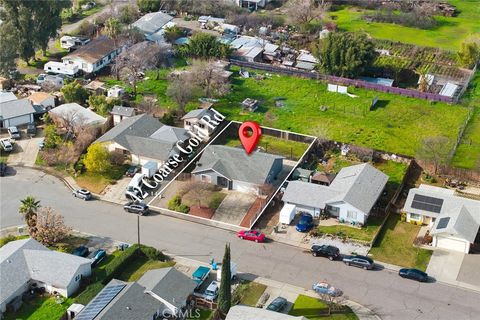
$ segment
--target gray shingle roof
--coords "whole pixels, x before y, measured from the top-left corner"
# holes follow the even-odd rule
[[[276,159],[283,159],[283,157],[262,152],[256,151],[248,155],[244,149],[237,148],[219,145],[209,145],[203,152],[201,157],[195,169],[192,173],[198,173],[212,169],[230,180],[234,180],[247,182],[255,184],[264,184]]]
[[[146,14],[135,22],[132,25],[138,28],[145,33],[150,34],[157,32],[159,30],[172,20],[173,20],[173,17],[167,14],[160,12],[153,12]]]
[[[28,98],[23,98],[25,99],[12,100],[0,103],[0,118],[4,120],[21,116],[23,115],[32,114],[36,112],[31,102]]]
[[[388,176],[383,173],[369,164],[365,163],[344,168],[343,167],[329,186],[325,186],[306,182],[296,181],[289,182],[283,197],[283,201],[318,208],[323,208],[328,204],[343,201],[368,214],[382,192],[388,180]]]
[[[50,250],[35,240],[28,237],[28,239],[13,241],[0,248],[0,288],[0,304],[7,300],[22,286],[31,279],[55,286],[59,288],[66,288],[71,281],[80,266],[86,264],[90,265],[90,260],[85,258]]]
[[[150,295],[145,293],[144,294],[145,288],[134,282],[132,283],[128,283],[116,297],[95,317],[95,320],[129,320],[133,319],[137,320],[149,320],[153,319],[153,315],[159,310],[160,312],[165,309],[165,305]],[[108,283],[106,287],[124,282],[114,279]]]
[[[49,113],[52,115],[62,117],[72,117],[72,121],[77,125],[87,124],[92,125],[104,124],[108,120],[89,109],[82,106],[77,103],[67,103],[59,106],[50,110]]]
[[[184,116],[183,115],[182,120],[195,118],[196,119],[200,119],[203,115],[207,114],[212,113],[210,110],[206,109],[196,109],[189,112]]]
[[[135,109],[130,107],[118,106],[114,106],[111,111],[110,113],[113,115],[118,115],[122,116],[129,117],[133,116],[135,112]]]
[[[193,292],[196,286],[196,283],[186,275],[171,266],[170,268],[155,269],[147,271],[137,282],[144,287],[146,291],[152,292],[173,305],[178,308],[184,306],[186,300]]]
[[[159,160],[165,161],[175,152],[174,145],[178,140],[183,140],[188,138],[186,129],[178,128],[164,125],[156,119],[146,114],[142,114],[125,119],[111,129],[99,138],[96,142],[115,142],[122,146],[133,154]]]
[[[436,218],[435,224],[432,229],[432,235],[441,234],[447,234],[455,236],[466,240],[473,243],[479,230],[480,222],[475,220],[472,216],[468,209],[464,205],[458,210],[456,210],[437,219]],[[438,228],[439,221],[444,217],[449,219],[447,226],[444,228]]]
[[[0,91],[0,103],[6,102],[9,101],[16,100],[18,99],[13,92],[8,92]]]

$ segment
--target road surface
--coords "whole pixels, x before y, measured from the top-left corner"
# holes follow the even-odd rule
[[[408,320],[413,319],[455,319],[460,320],[479,319],[480,311],[480,294],[439,283],[422,284],[401,278],[394,273],[386,270],[368,271],[346,266],[340,262],[332,262],[323,258],[315,258],[298,248],[279,243],[258,244],[237,239],[232,232],[160,215],[153,215],[140,218],[141,230],[141,242],[171,253],[206,262],[212,257],[219,261],[222,257],[225,243],[231,242],[232,258],[238,265],[240,271],[307,288],[317,281],[324,280],[343,290],[348,298],[370,308],[384,319]],[[126,242],[136,242],[137,236],[136,215],[124,213],[120,206],[100,201],[87,202],[73,198],[70,192],[60,180],[36,170],[18,167],[14,174],[0,179],[0,224],[2,228],[21,224],[22,220],[18,212],[19,200],[28,195],[32,195],[38,198],[43,206],[51,206],[64,215],[67,224],[78,230]]]

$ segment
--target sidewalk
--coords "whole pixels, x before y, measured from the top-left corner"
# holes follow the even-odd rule
[[[260,283],[266,286],[270,289],[275,289],[284,292],[288,292],[297,295],[306,295],[317,299],[319,295],[312,290],[309,290],[299,287],[269,279],[255,276],[250,274],[244,274],[238,273],[238,278],[255,282]],[[381,318],[369,309],[351,300],[346,300],[344,304],[351,308],[360,320],[380,320]],[[208,266],[207,264],[191,259],[173,255],[166,253],[168,255],[173,258],[179,265],[197,269],[200,266]]]

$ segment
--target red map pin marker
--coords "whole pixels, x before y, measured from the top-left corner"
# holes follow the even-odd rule
[[[257,145],[262,134],[259,124],[253,121],[248,121],[243,123],[240,127],[238,132],[240,140],[247,154],[249,154],[254,150]],[[251,129],[252,133],[250,136],[248,130]]]

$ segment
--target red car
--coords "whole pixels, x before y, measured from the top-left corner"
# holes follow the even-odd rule
[[[237,236],[241,239],[243,239],[258,242],[263,242],[265,239],[265,234],[259,231],[255,230],[245,230],[237,232]]]

